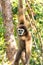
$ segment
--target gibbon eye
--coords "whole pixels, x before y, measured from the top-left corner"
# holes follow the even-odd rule
[[[17,34],[22,36],[24,33],[24,29],[18,28],[17,32],[19,33]]]

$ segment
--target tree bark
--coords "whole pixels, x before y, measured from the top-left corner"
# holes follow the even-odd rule
[[[10,61],[14,60],[14,53],[15,53],[17,48],[14,36],[14,27],[12,18],[12,14],[11,7],[10,0],[0,0],[1,2],[2,10],[4,22],[4,26],[6,31],[5,32],[5,36],[4,34],[6,46],[6,55],[9,60]]]

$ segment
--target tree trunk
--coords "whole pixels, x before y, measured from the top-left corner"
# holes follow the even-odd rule
[[[4,20],[4,26],[6,31],[4,37],[5,37],[6,49],[6,55],[7,57],[11,62],[14,58],[14,53],[15,53],[17,48],[15,47],[17,47],[16,44],[14,36],[14,28],[12,18],[12,14],[11,7],[10,0],[1,0],[2,11]]]
[[[2,12],[1,3],[0,5],[0,12]]]

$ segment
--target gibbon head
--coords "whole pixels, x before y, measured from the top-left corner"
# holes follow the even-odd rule
[[[22,24],[18,26],[20,27],[17,28],[18,35],[20,36],[24,36],[28,35],[28,31],[25,25]]]

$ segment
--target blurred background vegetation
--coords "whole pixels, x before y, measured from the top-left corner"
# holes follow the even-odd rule
[[[43,0],[35,0],[32,2],[31,3],[32,0],[30,0],[31,4],[31,6],[34,12],[35,12],[35,17],[34,15],[35,23],[34,21],[36,29],[37,30],[34,30],[30,28],[30,29],[32,33],[33,43],[31,56],[30,63],[30,65],[42,65],[42,56],[43,52],[42,52],[43,38]],[[3,24],[2,12],[0,10],[0,65],[3,65],[4,61],[6,64],[7,60],[5,56],[6,56],[6,52],[5,54],[6,51],[5,49],[4,36],[5,30]],[[17,40],[17,35],[16,28],[18,21],[17,15],[18,13],[18,0],[11,0],[12,10],[13,14],[13,18],[14,28],[14,35]],[[3,63],[2,64],[2,62],[3,62]],[[5,65],[5,64],[4,63],[4,65]]]

